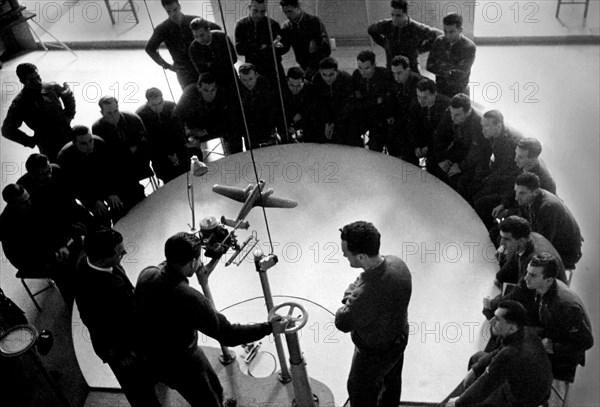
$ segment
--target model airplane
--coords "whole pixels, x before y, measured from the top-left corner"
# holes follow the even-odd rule
[[[213,185],[212,191],[237,201],[244,203],[235,220],[225,218],[224,215],[221,219],[221,223],[229,227],[245,229],[249,228],[249,223],[244,220],[254,206],[260,206],[265,207],[294,208],[299,204],[296,201],[272,196],[273,188],[263,192],[265,182],[261,179],[257,185],[250,185],[245,189],[234,187],[218,185]]]

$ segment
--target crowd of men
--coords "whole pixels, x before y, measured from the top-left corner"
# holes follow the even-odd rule
[[[197,329],[228,344],[246,343],[283,328],[280,320],[246,326],[229,323],[201,293],[189,287],[187,278],[197,273],[207,278],[210,268],[199,263],[200,241],[184,233],[171,237],[165,245],[166,263],[142,271],[135,290],[119,263],[125,252],[120,235],[109,227],[146,196],[140,181],[155,175],[165,183],[187,171],[192,154],[202,156],[202,142],[220,138],[226,154],[283,143],[336,143],[383,152],[421,167],[455,189],[477,212],[498,247],[497,285],[513,285],[511,292],[483,300],[483,312],[491,322],[493,337],[485,352],[472,358],[461,391],[448,400],[448,406],[475,405],[537,406],[548,397],[552,378],[573,382],[577,365],[585,362],[585,351],[592,346],[591,327],[583,304],[569,286],[570,276],[581,256],[582,239],[578,223],[557,194],[555,182],[541,156],[541,143],[508,127],[500,110],[480,111],[470,103],[468,83],[477,47],[462,34],[462,17],[452,13],[443,18],[444,32],[410,19],[406,0],[391,0],[391,18],[370,25],[367,33],[385,50],[386,64],[378,67],[374,51],[359,52],[354,73],[343,72],[331,54],[330,40],[321,19],[304,11],[297,0],[280,1],[286,20],[282,25],[267,16],[265,0],[250,0],[249,15],[237,21],[233,40],[218,25],[199,17],[183,14],[178,0],[160,0],[169,18],[156,27],[145,50],[158,65],[175,72],[184,93],[177,103],[165,100],[157,87],[146,90],[146,103],[134,112],[120,111],[118,99],[106,95],[99,100],[100,117],[92,126],[72,125],[77,103],[68,86],[42,82],[36,66],[25,62],[16,68],[24,89],[14,98],[2,126],[2,136],[38,151],[27,158],[25,175],[1,192],[7,205],[0,217],[0,237],[7,259],[26,276],[45,274],[57,282],[65,299],[76,299],[98,355],[110,365],[132,405],[148,406],[159,405],[141,359],[150,360],[157,378],[180,391],[192,405],[223,405],[222,387],[197,344]],[[358,352],[347,384],[352,406],[370,406],[385,387],[394,388],[383,405],[396,406],[400,396],[403,353],[406,342],[406,315],[392,320],[399,325],[388,334],[389,344],[362,332],[363,327],[349,317],[352,303],[370,303],[375,311],[389,311],[392,299],[367,297],[353,284],[346,293],[335,323],[341,330],[351,331]],[[370,223],[343,229],[342,240],[351,265],[368,271],[383,266],[406,292],[401,308],[406,309],[410,295],[410,273],[400,259],[379,256],[379,234]],[[155,351],[160,345],[140,341],[131,330],[134,317],[151,327],[157,318],[168,321],[170,338],[155,337],[156,341],[173,341],[170,354]],[[281,57],[292,48],[297,65],[284,70]],[[423,76],[418,57],[428,51],[426,69],[435,75],[435,81]],[[111,308],[99,297],[99,288],[114,294]],[[172,308],[157,307],[157,297],[172,299]],[[168,63],[158,50],[164,42],[173,62]],[[188,376],[203,371],[202,386]],[[31,137],[20,129],[23,122],[35,132]],[[366,377],[360,366],[366,363],[374,369]],[[352,232],[363,236],[350,246]],[[238,55],[245,59],[236,71]],[[367,243],[376,236],[377,248]]]

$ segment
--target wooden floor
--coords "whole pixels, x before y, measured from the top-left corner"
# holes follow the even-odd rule
[[[569,46],[484,46],[479,48],[471,80],[474,84],[472,97],[477,102],[502,111],[508,121],[529,135],[538,137],[544,145],[543,156],[554,174],[560,195],[580,223],[585,240],[582,259],[576,271],[573,287],[587,305],[592,321],[595,338],[599,338],[600,314],[598,265],[600,261],[599,212],[600,196],[599,100],[599,46]],[[57,82],[72,81],[78,103],[75,123],[90,125],[98,116],[97,100],[103,94],[119,93],[123,110],[133,110],[142,103],[144,90],[150,86],[158,86],[166,93],[166,83],[161,71],[150,61],[142,50],[118,51],[77,51],[78,58],[64,51],[31,53],[5,64],[0,81],[1,101],[0,120],[5,117],[7,107],[19,85],[13,70],[19,62],[31,62],[38,65],[43,79]],[[71,326],[70,312],[61,302],[58,292],[52,290],[39,296],[45,310],[38,314],[14,274],[14,269],[3,256],[0,265],[0,283],[6,294],[25,310],[32,323],[40,329],[51,327],[56,335],[55,350],[43,360],[55,376],[74,406],[127,405],[122,396],[88,391],[75,359],[70,334],[72,330],[81,328]],[[597,384],[600,379],[599,352],[597,346],[587,353],[587,366],[578,370],[576,382],[571,391],[570,406],[600,406],[600,393]],[[1,138],[0,142],[1,188],[17,179],[23,173],[25,160],[32,151]],[[34,375],[29,378],[27,390],[10,406],[55,406],[51,391],[40,378]],[[333,52],[344,70],[354,69],[357,48],[339,48]],[[185,405],[174,396],[167,395],[169,406]],[[465,283],[452,288],[459,295],[465,295]],[[174,84],[174,99],[179,97],[181,90]],[[384,61],[380,49],[376,49],[379,61]],[[448,382],[458,381],[461,377],[449,377]],[[343,379],[348,372],[339,372]]]

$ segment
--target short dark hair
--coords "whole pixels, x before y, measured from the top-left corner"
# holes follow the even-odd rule
[[[402,55],[396,55],[391,61],[391,66],[402,66],[403,69],[406,69],[410,67],[410,62],[408,58]]]
[[[372,223],[363,221],[357,221],[343,227],[341,230],[341,239],[347,242],[348,250],[353,254],[365,254],[370,257],[378,254],[380,247],[380,240],[381,236],[379,232]]]
[[[214,74],[210,72],[205,72],[201,74],[200,75],[197,83],[199,86],[204,83],[207,84],[211,84],[216,83],[216,78]]]
[[[375,65],[376,57],[374,52],[370,50],[362,50],[357,56],[357,60],[361,62],[365,62],[369,61],[374,65]]]
[[[517,326],[518,328],[522,328],[528,324],[527,312],[524,306],[520,303],[516,301],[512,300],[504,300],[499,303],[498,309],[504,309],[506,312],[503,317],[506,321]]]
[[[37,153],[33,153],[27,158],[25,165],[27,172],[31,173],[33,171],[45,168],[49,165],[49,160],[47,156],[42,154]]]
[[[558,278],[559,270],[559,263],[557,258],[553,255],[549,253],[541,253],[533,256],[530,262],[530,267],[542,267],[542,275],[544,279],[551,278]]]
[[[163,94],[161,90],[155,87],[151,87],[145,92],[145,96],[147,100],[158,97],[163,97]]]
[[[90,133],[90,131],[88,127],[84,125],[76,125],[72,127],[71,136],[72,134],[72,140],[75,141],[75,139],[79,136],[86,135]]]
[[[27,78],[27,76],[33,73],[38,71],[37,67],[33,64],[29,63],[23,63],[18,65],[16,69],[16,73],[20,81],[20,82],[24,83]]]
[[[339,65],[338,64],[337,60],[332,57],[329,56],[322,59],[319,63],[319,69],[331,69],[338,70]]]
[[[301,67],[295,66],[290,68],[289,68],[287,72],[287,78],[290,79],[305,79],[305,72]]]
[[[123,242],[123,236],[116,230],[105,227],[102,227],[91,232],[85,237],[84,244],[84,250],[90,260],[95,261],[105,259],[115,255],[115,247]]]
[[[406,13],[408,8],[408,4],[406,0],[392,0],[391,3],[391,7],[395,9],[399,9],[404,12]]]
[[[510,233],[514,239],[526,238],[529,237],[531,233],[531,225],[528,220],[518,216],[513,215],[506,218],[500,223],[499,227],[500,231],[506,233]]]
[[[424,78],[419,81],[417,85],[417,90],[422,91],[428,91],[433,94],[437,93],[437,86],[435,81],[429,78]]]
[[[471,102],[469,97],[465,94],[460,93],[453,96],[450,103],[450,106],[455,109],[461,108],[465,113],[469,111],[471,108]]]
[[[528,138],[524,138],[519,141],[517,145],[518,148],[522,149],[527,151],[528,158],[538,158],[542,151],[542,144],[538,139],[531,137]]]
[[[179,0],[161,0],[161,4],[164,8],[165,7],[174,3],[179,3]]]
[[[290,6],[295,7],[299,7],[299,1],[297,0],[281,0],[280,2],[280,6],[283,7]]]
[[[193,30],[206,29],[204,30],[210,31],[210,22],[207,20],[201,17],[195,17],[190,23],[190,29]]]
[[[499,110],[489,110],[483,114],[483,118],[490,119],[495,126],[499,124],[505,125],[504,124],[504,118],[502,114]]]
[[[22,195],[25,191],[24,187],[19,184],[9,184],[3,189],[2,194],[3,200],[9,205],[13,203],[16,199]]]
[[[452,13],[447,15],[443,18],[443,25],[448,26],[455,26],[458,28],[462,28],[463,21],[462,16],[456,13]]]
[[[536,190],[540,188],[540,182],[539,177],[535,174],[529,172],[525,172],[519,175],[515,180],[515,184],[519,186],[523,186],[532,191]]]
[[[99,107],[102,109],[104,105],[107,105],[113,103],[113,102],[118,104],[118,100],[113,96],[106,95],[101,97],[98,102]]]
[[[184,265],[190,261],[200,256],[201,250],[201,239],[194,234],[185,232],[179,232],[169,238],[165,244],[164,250],[167,263],[177,265]]]
[[[253,71],[256,72],[256,68],[254,64],[250,63],[244,63],[240,65],[238,70],[240,75],[247,75],[251,72]]]

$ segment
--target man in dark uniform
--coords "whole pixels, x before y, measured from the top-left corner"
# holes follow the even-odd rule
[[[216,310],[211,300],[189,285],[189,278],[196,274],[202,285],[206,283],[215,263],[205,266],[200,262],[201,250],[201,240],[196,235],[182,232],[171,236],[165,244],[165,253],[166,261],[157,266],[149,266],[140,273],[135,290],[135,307],[140,333],[141,346],[152,370],[159,380],[180,393],[192,407],[221,407],[223,403],[223,390],[217,375],[202,350],[198,345],[198,331],[215,339],[225,346],[234,346],[255,341],[269,334],[281,334],[285,328],[286,322],[276,315],[270,322],[243,325],[230,323],[227,318]]]
[[[191,84],[195,84],[198,78],[198,73],[189,59],[188,48],[194,39],[190,24],[197,16],[183,14],[178,0],[161,0],[161,3],[168,15],[168,19],[163,22],[156,27],[151,37],[146,44],[145,51],[157,64],[166,69],[176,72],[178,80],[182,89]],[[159,47],[164,42],[173,60],[171,64],[164,60],[158,51]],[[222,28],[218,25],[210,22],[208,23],[210,30],[219,30]]]
[[[20,81],[24,85],[23,89],[12,102],[2,125],[2,136],[30,148],[37,146],[42,154],[46,155],[54,163],[60,150],[70,139],[70,123],[75,115],[75,98],[66,83],[61,86],[55,83],[43,83],[35,65],[28,63],[24,63],[17,66],[17,75]],[[33,138],[19,129],[23,122],[34,132]]]

